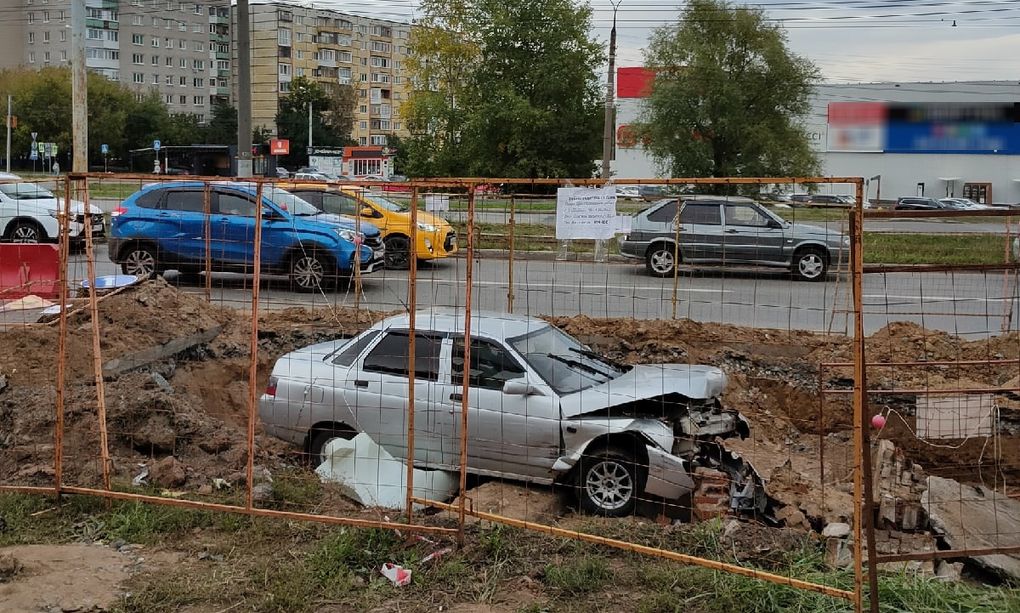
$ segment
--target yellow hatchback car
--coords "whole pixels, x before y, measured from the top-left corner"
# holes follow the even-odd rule
[[[350,216],[360,216],[361,220],[379,227],[385,246],[385,262],[387,268],[405,269],[409,266],[411,214],[408,206],[399,204],[364,188],[350,187],[335,188],[324,185],[299,185],[288,187],[288,191],[327,213]],[[431,260],[445,258],[457,252],[457,233],[446,220],[421,210],[417,214],[417,243],[413,254],[420,260]]]

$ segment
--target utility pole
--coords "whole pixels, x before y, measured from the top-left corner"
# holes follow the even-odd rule
[[[613,22],[610,37],[608,74],[605,107],[602,166],[601,178],[608,181],[611,177],[611,160],[613,156],[613,144],[615,133],[615,66],[616,44],[616,25],[617,11],[623,0],[610,1],[613,8]]]
[[[85,0],[71,0],[71,57],[72,79],[72,130],[73,134],[72,145],[73,149],[72,172],[88,172],[88,155],[87,72],[85,48]]]
[[[311,165],[311,153],[313,145],[313,105],[312,101],[308,101],[308,131],[307,152],[309,159],[308,164]]]
[[[252,111],[251,106],[251,84],[250,63],[251,59],[250,44],[250,27],[249,0],[237,0],[236,38],[237,42],[238,106],[237,163],[237,175],[242,178],[251,177],[253,173],[252,163],[251,140],[252,131],[251,124]]]
[[[6,146],[6,172],[10,174],[11,168],[11,143],[12,121],[12,96],[8,94],[7,117]]]

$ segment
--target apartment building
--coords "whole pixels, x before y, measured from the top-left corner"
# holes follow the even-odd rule
[[[175,0],[86,0],[86,62],[89,69],[134,89],[140,97],[156,91],[172,113],[195,114],[202,123],[210,119],[212,105],[219,100],[228,101],[230,93],[229,0],[205,0],[186,2]],[[70,64],[70,0],[0,0],[0,8],[22,11],[23,19],[20,30],[22,45],[19,53],[0,57],[0,65],[5,67],[22,66],[37,68]]]
[[[251,26],[252,122],[254,127],[265,127],[276,133],[275,118],[281,98],[287,95],[292,79],[303,76],[325,84],[351,85],[357,91],[357,100],[352,138],[361,145],[386,145],[390,135],[404,136],[408,133],[399,115],[400,104],[407,98],[410,87],[404,65],[407,56],[411,29],[409,24],[280,2],[264,2],[250,5]],[[232,18],[236,22],[236,6]]]

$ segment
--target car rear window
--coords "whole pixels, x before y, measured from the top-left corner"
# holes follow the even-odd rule
[[[135,205],[142,208],[154,209],[159,208],[161,199],[165,193],[163,190],[157,189],[153,189],[139,195],[135,201]]]
[[[692,203],[688,202],[684,207],[681,213],[681,224],[721,225],[720,206],[716,203],[708,204]]]
[[[676,215],[677,207],[677,201],[671,201],[649,214],[648,217],[649,221],[663,223],[667,223],[672,222]]]
[[[365,349],[369,345],[378,337],[380,331],[370,331],[359,338],[351,342],[344,346],[332,361],[333,364],[343,366],[351,366],[357,359]]]

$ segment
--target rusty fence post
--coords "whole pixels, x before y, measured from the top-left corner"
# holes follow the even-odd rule
[[[458,515],[458,544],[463,545],[464,541],[466,486],[468,446],[468,417],[469,395],[471,363],[471,317],[473,286],[473,265],[475,242],[474,244],[475,191],[473,185],[469,185],[467,221],[467,232],[468,236],[466,268],[465,307],[464,336],[464,364],[462,380],[460,445],[460,478],[459,489],[460,493]]]
[[[205,278],[204,281],[204,291],[207,302],[211,302],[211,284],[212,280],[211,275],[212,270],[211,245],[211,191],[209,183],[205,181],[203,193],[204,226],[203,226],[205,254],[204,261]]]
[[[60,225],[59,236],[59,282],[59,303],[60,307],[59,318],[58,349],[56,371],[56,394],[54,444],[54,487],[59,502],[63,476],[63,442],[66,380],[67,342],[68,323],[67,319],[69,283],[68,274],[70,216],[71,212],[72,191],[70,179],[65,177],[64,194],[65,194],[59,221]]]
[[[509,233],[508,242],[508,278],[507,313],[513,313],[514,303],[514,269],[515,247],[515,227],[516,223],[515,214],[515,194],[511,192],[509,200],[509,214],[508,229]]]

